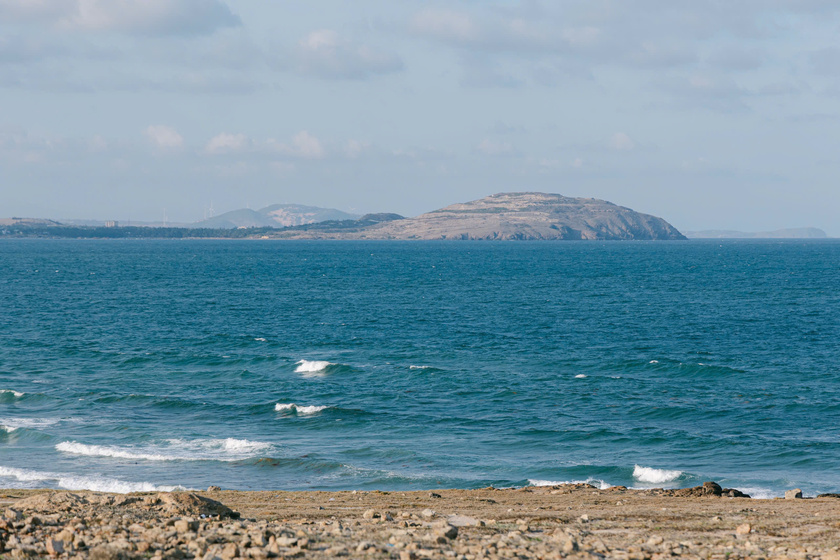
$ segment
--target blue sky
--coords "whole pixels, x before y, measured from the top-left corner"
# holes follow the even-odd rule
[[[214,212],[286,202],[327,206],[360,213],[390,211],[411,215],[497,192],[531,190],[600,198],[665,218],[681,229],[768,229],[814,225],[840,237],[838,130],[840,111],[840,4],[823,0],[664,1],[657,0],[521,1],[338,1],[284,2],[261,0],[0,0],[0,216],[153,220],[195,221],[204,217],[212,200]]]

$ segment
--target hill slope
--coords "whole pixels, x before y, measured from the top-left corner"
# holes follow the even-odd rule
[[[663,219],[639,213],[603,200],[567,197],[557,194],[524,192],[495,194],[475,201],[453,205],[409,219],[390,222],[368,229],[366,237],[398,239],[550,239],[623,240],[686,239],[681,233]]]
[[[245,209],[235,210],[195,223],[189,226],[195,228],[220,228],[229,229],[243,227],[274,227],[279,228],[328,221],[351,220],[356,219],[360,216],[333,209],[293,204],[276,204],[257,210]]]

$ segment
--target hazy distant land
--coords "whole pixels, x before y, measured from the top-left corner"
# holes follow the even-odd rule
[[[828,237],[824,231],[818,228],[810,227],[803,228],[794,228],[780,229],[772,231],[754,232],[748,232],[729,230],[716,230],[688,231],[684,232],[685,236],[690,239],[724,239],[728,238],[739,239],[824,239]]]
[[[66,223],[45,219],[15,218],[0,219],[0,236],[11,237],[121,238],[243,238],[281,239],[460,240],[679,240],[689,238],[827,238],[826,232],[816,228],[783,229],[770,232],[696,231],[682,233],[662,218],[642,213],[598,199],[566,197],[558,194],[531,192],[497,194],[469,202],[455,204],[411,218],[392,213],[354,215],[334,209],[292,204],[272,205],[259,210],[243,209],[228,212],[193,224],[159,227],[79,220]]]

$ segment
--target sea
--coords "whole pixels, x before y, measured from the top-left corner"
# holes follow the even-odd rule
[[[598,487],[671,488],[695,486],[709,480],[766,499],[797,486],[808,496],[840,489],[840,240],[702,240],[655,242],[288,241],[260,240],[82,240],[8,239],[0,241],[0,487],[86,489],[119,492],[208,488],[252,490],[425,490],[443,488],[517,487],[585,481]]]

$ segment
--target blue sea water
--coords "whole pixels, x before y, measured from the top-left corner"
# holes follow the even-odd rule
[[[570,481],[638,487],[685,487],[711,480],[765,498],[799,486],[809,495],[840,489],[840,241],[544,242],[385,242],[2,240],[0,254],[0,487],[53,487],[123,491],[216,485],[238,489],[415,489],[526,485]]]

